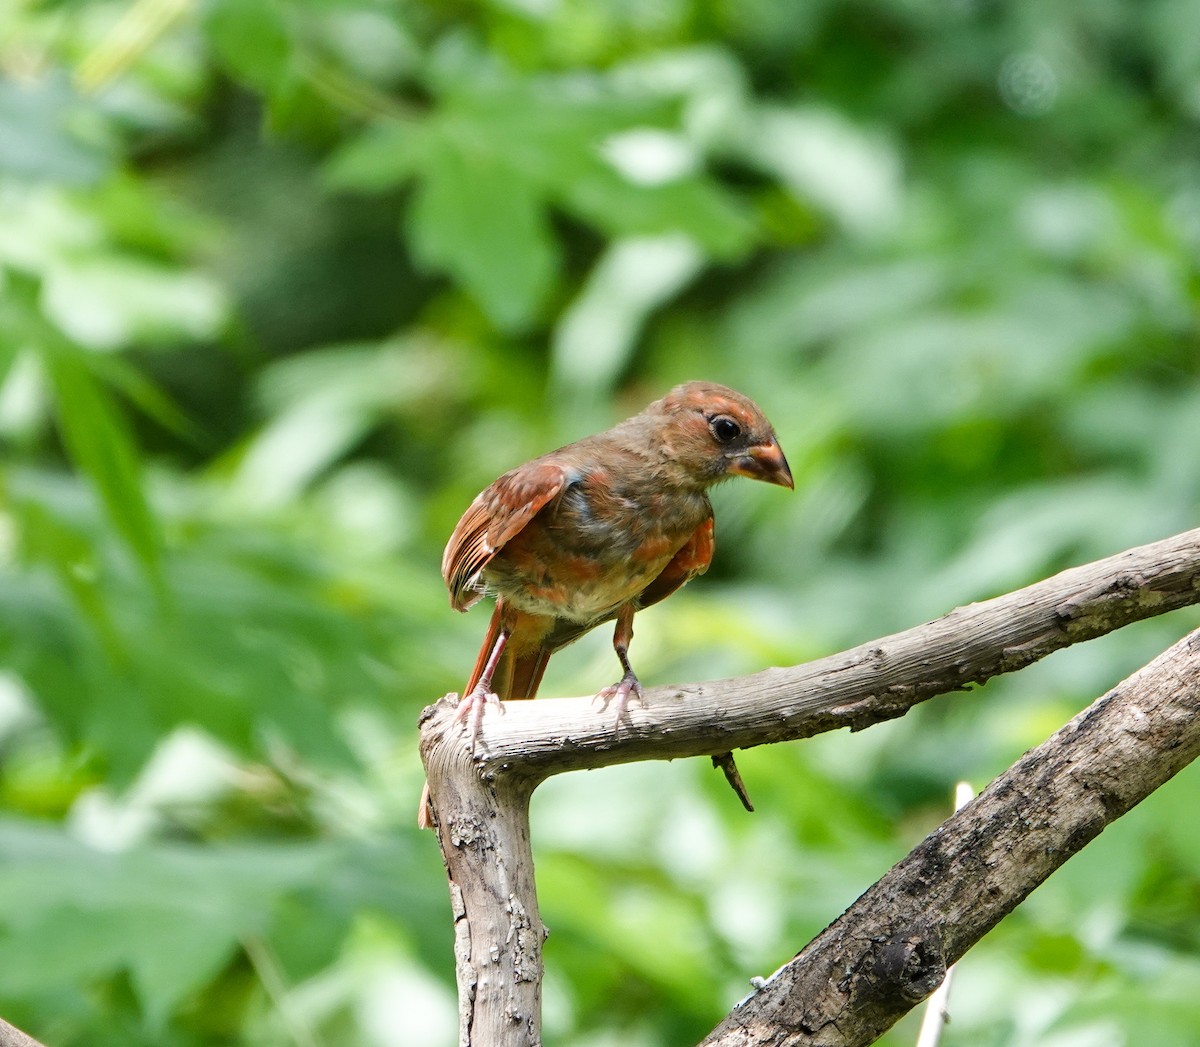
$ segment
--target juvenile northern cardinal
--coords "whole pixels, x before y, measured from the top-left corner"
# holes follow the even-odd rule
[[[753,400],[715,383],[691,382],[679,386],[635,416],[606,431],[555,450],[502,475],[477,496],[458,523],[445,549],[442,570],[454,610],[466,611],[488,593],[496,595],[495,610],[455,718],[465,724],[472,745],[488,701],[534,698],[550,655],[598,625],[615,619],[614,647],[624,672],[620,681],[598,693],[622,717],[630,694],[641,697],[642,689],[628,659],[634,612],[660,601],[709,566],[714,550],[713,513],[706,489],[736,474],[792,488],[793,477],[770,424]],[[422,828],[431,825],[428,785],[417,818]],[[731,756],[713,758],[730,775]]]

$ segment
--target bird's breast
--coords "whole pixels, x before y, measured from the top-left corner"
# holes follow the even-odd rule
[[[661,572],[712,511],[703,492],[694,497],[686,493],[622,488],[594,475],[571,484],[496,555],[485,571],[486,584],[520,610],[535,614],[551,615],[582,623],[595,623],[613,615],[620,606],[640,594]]]

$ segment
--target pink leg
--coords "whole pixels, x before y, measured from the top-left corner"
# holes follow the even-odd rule
[[[499,696],[492,690],[491,682],[510,634],[502,629],[498,634],[482,673],[474,688],[460,699],[454,717],[454,723],[465,723],[465,729],[471,750],[474,751],[484,709],[489,702],[494,703],[501,709]]]
[[[632,604],[627,604],[619,611],[616,621],[613,646],[624,670],[623,678],[616,684],[603,688],[596,696],[607,706],[611,701],[616,713],[616,723],[618,727],[625,716],[630,695],[635,695],[640,702],[643,698],[643,689],[632,668],[628,656],[628,648],[633,636],[632,626],[634,611]]]

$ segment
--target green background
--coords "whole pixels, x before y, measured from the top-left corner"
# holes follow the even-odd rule
[[[1006,4],[996,0],[505,0],[419,4],[362,0],[9,0],[0,24],[0,1014],[55,1046],[444,1047],[456,1036],[451,927],[435,840],[412,827],[421,778],[414,727],[421,707],[465,682],[487,614],[453,615],[438,573],[441,546],[474,493],[509,466],[630,414],[680,380],[705,377],[743,389],[772,417],[796,474],[797,493],[739,481],[716,491],[717,556],[710,574],[639,618],[633,661],[647,684],[728,676],[823,655],[1197,523],[1200,425],[1200,6],[1184,1]],[[1183,611],[1055,655],[1043,664],[871,730],[752,750],[738,760],[759,812],[747,816],[706,761],[652,763],[554,779],[534,796],[533,832],[547,942],[546,1038],[557,1045],[691,1044],[947,815],[960,777],[977,787],[1199,621]],[[945,1047],[1192,1045],[1200,1028],[1200,828],[1189,770],[1073,860],[961,963]],[[587,694],[616,677],[606,629],[555,658],[543,694]],[[883,1042],[914,1043],[912,1017]]]

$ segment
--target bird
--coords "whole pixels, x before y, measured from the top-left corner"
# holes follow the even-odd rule
[[[599,625],[614,621],[613,646],[623,672],[621,679],[596,695],[615,712],[618,727],[631,697],[642,699],[642,686],[628,659],[635,613],[662,600],[708,568],[714,554],[714,516],[707,490],[736,475],[794,489],[793,475],[770,422],[754,401],[729,387],[706,381],[692,381],[679,385],[635,415],[605,431],[563,446],[504,473],[478,494],[458,522],[444,550],[442,573],[453,609],[464,613],[489,594],[496,600],[485,638],[455,713],[473,749],[485,707],[501,700],[534,698],[551,655]],[[713,757],[751,810],[729,753]],[[432,806],[427,783],[419,807],[418,825],[430,828]]]

